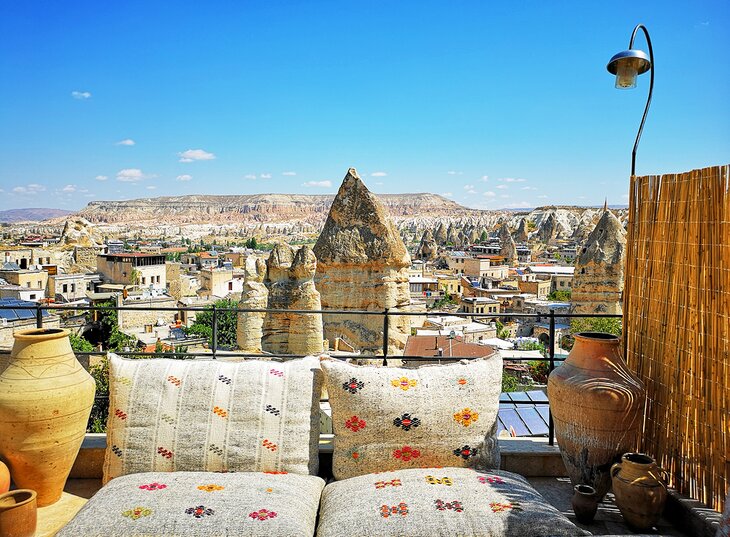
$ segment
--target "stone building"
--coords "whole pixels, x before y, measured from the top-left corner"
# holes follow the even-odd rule
[[[622,313],[622,295],[624,284],[624,267],[626,244],[625,230],[618,219],[605,207],[603,214],[588,238],[576,261],[574,276],[572,284],[571,313]]]
[[[103,277],[106,283],[137,285],[141,287],[149,287],[160,290],[166,290],[166,260],[164,255],[135,253],[124,253],[122,254],[112,254],[98,255],[96,262],[98,271]]]
[[[408,310],[410,302],[408,268],[411,264],[410,256],[392,221],[379,201],[363,184],[354,168],[350,168],[333,202],[322,232],[314,248],[317,260],[316,284],[321,296],[323,309],[384,311],[387,307],[390,311]],[[324,316],[324,335],[330,342],[341,336],[355,348],[371,354],[382,352],[383,338],[383,317],[375,315],[329,315]],[[407,316],[390,316],[388,348],[389,353],[401,354],[410,331],[411,319]]]

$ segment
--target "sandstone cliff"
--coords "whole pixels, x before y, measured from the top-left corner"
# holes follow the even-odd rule
[[[314,248],[318,263],[316,282],[324,309],[381,311],[387,308],[391,310],[406,309],[410,303],[410,298],[407,269],[410,265],[410,257],[396,228],[379,200],[363,184],[355,170],[350,168],[333,202],[322,232]],[[324,315],[325,337],[332,341],[337,337],[342,337],[354,347],[371,354],[382,352],[383,334],[383,318],[373,315]],[[390,317],[389,354],[401,351],[410,332],[409,317]]]

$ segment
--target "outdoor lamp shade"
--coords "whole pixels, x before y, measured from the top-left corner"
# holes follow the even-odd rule
[[[629,49],[613,56],[607,66],[608,71],[616,76],[615,88],[620,89],[630,89],[636,87],[636,80],[637,76],[649,70],[651,66],[651,62],[645,53],[640,50]]]

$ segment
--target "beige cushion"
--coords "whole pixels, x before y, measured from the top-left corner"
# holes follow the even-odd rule
[[[448,466],[499,467],[499,454],[496,436],[497,415],[501,390],[502,358],[496,354],[488,358],[443,365],[427,365],[412,369],[353,365],[332,359],[323,359],[322,364],[331,407],[334,435],[333,474],[337,480],[382,471],[418,467]]]
[[[114,480],[97,492],[66,527],[59,533],[57,537],[126,537],[153,536],[157,537],[208,536],[311,537],[314,533],[319,501],[324,481],[315,476],[244,473],[175,472],[171,473],[146,473],[123,476]]]
[[[126,360],[112,354],[110,360],[110,400],[103,482],[124,474],[154,471],[281,471],[303,474],[316,474],[318,465],[319,399],[322,377],[318,359],[313,357],[284,362],[264,361],[227,362],[219,360],[178,360],[166,359]]]
[[[413,469],[367,475],[331,483],[325,487],[322,497],[317,535],[323,537],[397,536],[402,537],[447,536],[491,537],[506,536],[522,537],[573,536],[590,535],[574,525],[551,505],[520,476],[504,471],[479,472],[472,469],[448,467]]]

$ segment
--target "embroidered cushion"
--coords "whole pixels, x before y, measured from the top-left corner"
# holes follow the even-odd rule
[[[379,471],[418,467],[451,466],[499,467],[499,449],[496,437],[497,415],[501,390],[502,360],[498,353],[489,358],[442,365],[427,365],[412,369],[353,365],[332,359],[323,359],[322,364],[331,407],[334,436],[333,473],[337,480]]]
[[[177,360],[167,359],[127,360],[111,354],[109,358],[110,400],[104,468],[104,483],[120,475],[151,471],[283,471],[302,474],[316,474],[318,465],[319,401],[322,377],[318,358],[311,357],[284,362],[262,361],[227,362],[220,360]]]
[[[290,474],[182,472],[166,473],[154,472],[123,476],[113,480],[94,495],[70,523],[56,535],[60,537],[121,537],[147,535],[160,537],[187,535],[203,536],[240,535],[268,537],[310,536],[314,534],[318,505],[324,482],[320,477]]]
[[[462,536],[481,537],[514,536],[548,537],[591,535],[577,527],[552,506],[519,475],[501,471],[480,472],[469,468],[446,467],[411,469],[367,475],[331,483],[325,487],[321,503],[317,537],[351,537],[369,535],[384,537]]]

